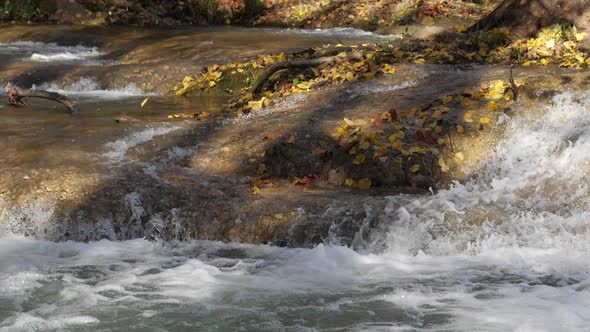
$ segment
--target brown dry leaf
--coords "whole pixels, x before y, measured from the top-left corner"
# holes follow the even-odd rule
[[[451,96],[444,96],[441,98],[441,102],[445,105],[449,103],[451,100],[452,102],[453,97]]]
[[[281,133],[278,131],[271,131],[264,133],[262,136],[262,140],[273,140],[281,136]]]
[[[308,175],[310,176],[305,176],[301,178],[295,178],[292,182],[293,185],[298,185],[303,186],[307,188],[313,188],[317,179],[317,177],[313,175]]]
[[[286,136],[285,141],[290,144],[295,144],[296,142],[296,135],[292,133],[291,133]]]
[[[363,179],[358,180],[358,185],[359,189],[366,190],[370,189],[372,185],[372,183],[371,179],[367,178],[363,178]]]
[[[388,112],[391,116],[392,120],[394,120],[394,121],[398,119],[398,115],[396,110],[393,108],[391,108]]]
[[[352,163],[355,165],[360,165],[364,163],[366,158],[365,154],[363,152],[362,154],[358,154],[354,159]]]

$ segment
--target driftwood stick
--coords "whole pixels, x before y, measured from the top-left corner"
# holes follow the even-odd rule
[[[72,115],[77,114],[77,110],[74,103],[70,99],[63,95],[58,93],[41,90],[37,90],[19,89],[10,82],[5,87],[9,106],[10,105],[18,106],[21,105],[27,105],[25,98],[39,98],[51,100],[62,104],[67,107]]]
[[[337,56],[329,56],[303,60],[289,61],[277,63],[268,67],[258,80],[256,84],[251,88],[250,92],[255,95],[260,92],[263,84],[276,72],[280,70],[291,68],[305,68],[314,67],[326,63],[332,62]]]
[[[264,83],[275,73],[281,70],[293,68],[305,68],[314,67],[333,62],[341,54],[351,52],[353,48],[342,46],[336,46],[314,52],[309,59],[286,61],[269,66],[250,90],[253,95],[257,95],[261,90]],[[362,58],[362,55],[358,54],[347,54],[346,57],[351,58]],[[314,49],[309,49],[301,53],[302,54],[308,53]]]

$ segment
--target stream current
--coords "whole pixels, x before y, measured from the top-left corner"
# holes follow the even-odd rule
[[[387,228],[356,251],[335,241],[307,249],[290,249],[263,245],[229,244],[207,241],[155,242],[139,239],[122,241],[54,242],[38,240],[6,231],[0,238],[0,331],[442,331],[585,331],[590,323],[590,197],[588,193],[590,163],[590,95],[565,92],[554,97],[535,117],[523,112],[509,120],[506,136],[491,155],[483,160],[473,179],[427,196],[403,194],[374,198],[387,204],[371,204],[372,197],[365,198],[367,214],[379,212]],[[133,86],[118,90],[102,90],[90,80],[69,86],[44,86],[81,98],[83,108],[136,107],[145,95]],[[100,142],[103,152],[93,161],[115,163],[126,157],[128,149],[182,128],[163,124],[147,128],[109,131],[110,140]],[[11,126],[0,125],[5,147],[20,143],[11,128],[20,125],[47,129],[59,121],[52,119],[42,125],[34,120],[35,111],[22,118],[10,112]],[[46,136],[56,142],[71,139],[66,126],[62,135]],[[10,219],[11,210],[1,206],[3,218]],[[108,127],[105,120],[95,131]],[[46,149],[42,146],[23,146],[32,149]],[[41,45],[22,43],[27,48]],[[36,214],[43,219],[44,209]],[[79,144],[91,146],[90,140]]]

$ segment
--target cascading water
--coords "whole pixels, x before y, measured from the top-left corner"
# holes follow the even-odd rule
[[[402,195],[389,197],[380,217],[387,228],[360,252],[336,244],[320,245],[312,249],[295,249],[198,241],[182,243],[152,243],[144,240],[54,243],[6,235],[0,242],[0,331],[44,330],[67,331],[99,330],[104,331],[133,330],[189,331],[202,330],[283,331],[345,330],[356,331],[424,330],[479,331],[569,331],[586,329],[590,321],[590,224],[589,168],[590,156],[590,96],[566,92],[556,96],[545,109],[525,112],[509,121],[505,139],[482,164],[471,180],[427,196]],[[368,210],[378,207],[366,202]]]

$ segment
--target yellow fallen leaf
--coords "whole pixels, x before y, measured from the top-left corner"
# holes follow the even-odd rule
[[[396,72],[396,68],[392,66],[388,65],[390,64],[386,64],[382,66],[381,71],[386,74],[394,74]]]
[[[447,104],[451,101],[452,101],[453,97],[451,96],[445,96],[441,98],[441,102],[446,105]]]
[[[438,165],[440,166],[442,171],[444,172],[448,172],[449,171],[449,167],[445,162],[445,161],[441,156],[438,161]]]
[[[453,30],[459,33],[465,32],[468,29],[464,26],[458,25],[457,26],[453,26],[452,29]]]
[[[464,114],[464,121],[469,123],[473,122],[472,116],[472,112],[470,111],[469,111]]]
[[[372,184],[372,183],[371,179],[367,178],[363,178],[358,181],[358,185],[359,189],[366,190],[370,189]]]
[[[576,32],[575,37],[578,42],[583,40],[585,36],[585,32],[579,32],[581,33],[577,33]]]
[[[345,185],[348,187],[353,187],[355,183],[356,182],[352,179],[349,178],[345,179]]]
[[[480,119],[480,123],[482,124],[486,124],[490,122],[490,119],[486,117],[481,117]]]
[[[303,82],[296,84],[297,88],[305,90],[309,90],[312,84],[312,82],[308,81],[304,82]]]
[[[565,42],[564,41],[563,46],[568,50],[573,51],[576,47],[576,43],[570,40]]]
[[[149,97],[146,97],[142,102],[140,105],[142,108],[146,105],[149,99]]]
[[[221,78],[222,74],[222,73],[218,71],[214,71],[210,73],[209,78],[212,80],[219,80]]]
[[[353,121],[347,118],[344,118],[344,122],[350,127],[354,127],[355,126]]]
[[[500,99],[503,97],[505,89],[504,82],[501,80],[496,80],[489,85],[488,90],[489,88],[488,93],[485,94],[485,97],[489,99],[495,100]]]
[[[411,171],[409,172],[415,173],[419,171],[420,169],[420,165],[416,164],[415,164],[411,166],[409,170]]]
[[[500,108],[500,104],[494,101],[490,101],[487,106],[487,109],[491,111],[494,111]]]
[[[198,119],[202,121],[206,120],[210,118],[212,114],[209,112],[201,112],[200,114],[199,112]]]
[[[260,192],[260,188],[256,186],[254,186],[251,191],[252,194],[255,195],[259,194]]]

